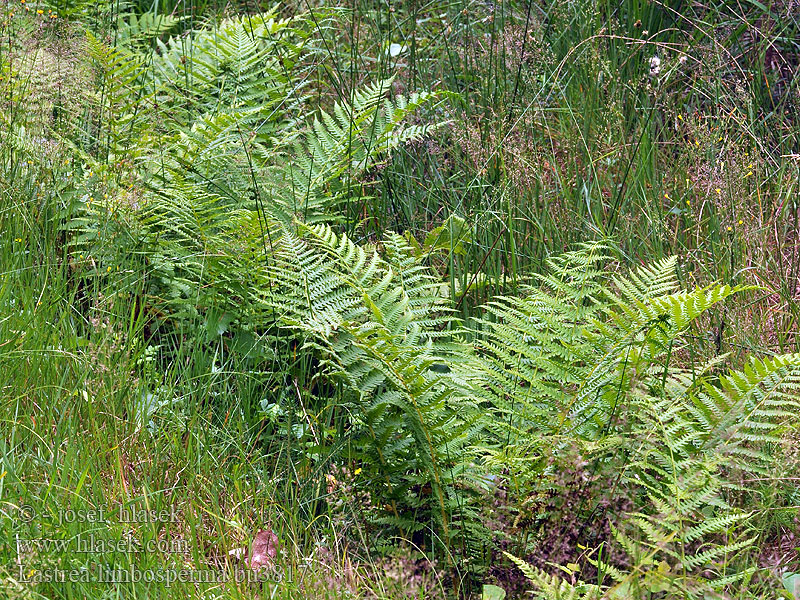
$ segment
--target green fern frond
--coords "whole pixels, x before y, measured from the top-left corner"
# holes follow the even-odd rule
[[[711,307],[746,288],[716,285],[685,292],[678,287],[674,257],[640,269],[626,277],[616,276],[611,287],[601,267],[608,260],[600,243],[550,261],[551,272],[539,276],[540,286],[529,288],[524,298],[497,298],[486,306],[487,316],[475,343],[478,354],[464,373],[478,399],[493,415],[493,422],[502,424],[486,464],[503,464],[514,481],[535,484],[539,475],[525,473],[548,453],[558,456],[560,440],[580,440],[599,462],[619,465],[621,484],[645,502],[643,511],[621,518],[614,536],[634,563],[633,571],[598,562],[606,574],[617,573],[619,589],[714,589],[718,582],[700,575],[700,571],[722,556],[733,556],[752,543],[752,538],[730,535],[747,523],[748,515],[732,509],[725,496],[735,485],[736,470],[759,471],[769,463],[760,447],[778,440],[784,424],[797,412],[799,355],[753,360],[743,371],[714,376],[721,359],[692,370],[669,365],[671,357],[688,342],[683,336],[690,324]],[[510,461],[506,443],[538,460]],[[679,571],[659,572],[656,566],[666,561]]]
[[[505,556],[517,565],[524,575],[536,588],[534,597],[544,600],[598,600],[603,597],[603,590],[598,586],[584,583],[572,584],[554,575],[549,574],[504,551]]]

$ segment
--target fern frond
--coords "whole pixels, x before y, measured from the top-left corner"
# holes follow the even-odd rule
[[[504,551],[505,556],[517,565],[524,575],[536,588],[535,597],[544,600],[598,600],[604,596],[602,588],[591,584],[581,583],[574,585],[554,575],[549,574]]]

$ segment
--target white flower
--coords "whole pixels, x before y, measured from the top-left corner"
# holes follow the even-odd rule
[[[403,45],[396,43],[391,43],[388,48],[387,51],[390,57],[395,57],[399,55],[407,49],[405,45]]]
[[[649,72],[649,76],[653,77],[657,76],[660,72],[661,64],[661,60],[658,56],[654,56],[650,58],[649,63],[650,68]]]
[[[688,59],[689,58],[685,55],[683,55],[679,57],[679,62],[681,65],[685,65],[687,63]]]

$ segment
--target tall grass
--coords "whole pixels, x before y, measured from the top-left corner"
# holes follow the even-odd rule
[[[385,540],[361,519],[361,490],[383,482],[359,482],[353,470],[319,461],[315,427],[329,434],[339,456],[347,456],[350,424],[337,402],[342,390],[319,387],[319,363],[292,341],[255,331],[231,344],[222,325],[200,313],[175,324],[145,292],[154,271],[143,248],[121,259],[113,247],[90,254],[77,232],[90,198],[138,193],[139,174],[151,168],[117,150],[135,145],[136,133],[109,111],[101,72],[80,51],[85,30],[113,42],[130,13],[180,17],[171,33],[188,32],[225,14],[257,12],[255,3],[181,2],[4,3],[0,44],[0,233],[0,585],[10,598],[194,597],[403,597],[460,593],[502,571],[488,549],[485,563],[450,571],[448,555],[436,555],[442,570],[422,566],[419,538]],[[376,242],[391,230],[417,240],[428,263],[442,276],[456,312],[468,321],[481,317],[486,300],[515,293],[552,257],[587,239],[613,238],[618,269],[679,255],[686,286],[718,282],[756,285],[692,327],[693,351],[709,358],[728,351],[735,367],[749,351],[778,354],[798,350],[798,117],[796,21],[783,18],[784,4],[609,2],[378,2],[355,0],[340,7],[339,28],[321,27],[310,40],[318,56],[307,81],[321,108],[348,97],[364,82],[396,74],[395,91],[448,90],[452,99],[419,118],[450,123],[432,138],[405,146],[363,178],[344,176],[350,186],[370,191],[344,207],[341,229],[355,240]],[[201,567],[229,576],[246,565],[228,552],[247,547],[260,529],[274,530],[283,547],[275,562],[286,577],[281,583],[56,582],[24,583],[51,567],[92,570],[100,561],[125,573]],[[24,541],[78,539],[92,533],[97,540],[173,543],[176,553],[136,551],[84,553],[54,548],[28,569]],[[770,552],[791,520],[796,491],[771,480],[763,489],[762,540]],[[121,521],[121,508],[135,506],[179,516],[134,526]],[[126,216],[101,207],[99,229],[125,231]],[[102,509],[109,515],[101,524],[86,518],[58,522],[57,514]],[[518,524],[509,528],[513,548],[529,548],[531,532]],[[287,16],[313,7],[298,2],[280,7]],[[83,97],[68,79],[89,88]],[[428,526],[425,543],[438,534]],[[424,242],[441,225],[431,245]]]

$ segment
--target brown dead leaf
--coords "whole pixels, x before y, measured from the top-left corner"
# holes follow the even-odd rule
[[[276,557],[279,543],[277,536],[271,529],[260,530],[256,535],[252,543],[250,556],[248,563],[251,569],[257,570],[272,563]]]

